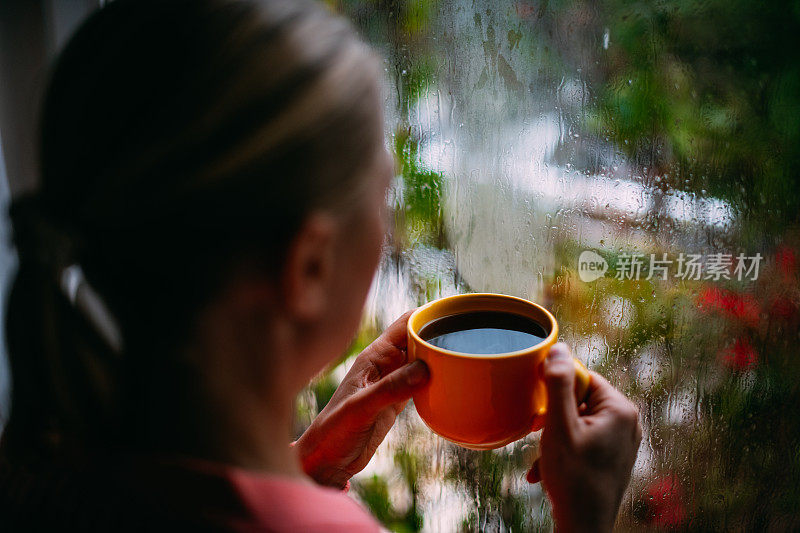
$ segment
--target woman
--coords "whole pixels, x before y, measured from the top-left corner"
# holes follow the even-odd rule
[[[40,148],[41,188],[35,195],[15,201],[11,211],[21,263],[9,304],[7,332],[13,383],[12,410],[1,445],[0,523],[19,529],[53,528],[113,530],[163,526],[236,531],[374,531],[378,524],[341,490],[367,463],[413,391],[427,383],[426,365],[406,362],[404,314],[361,354],[327,406],[296,443],[289,442],[293,399],[306,382],[345,351],[356,330],[386,229],[385,196],[394,168],[384,147],[378,61],[345,23],[312,3],[287,1],[181,0],[114,0],[84,23],[58,59],[44,101]],[[557,523],[562,528],[612,527],[640,437],[634,407],[597,374],[584,412],[579,415],[572,392],[574,376],[567,348],[558,344],[544,366],[551,404],[540,457],[528,478],[542,479],[551,497]]]

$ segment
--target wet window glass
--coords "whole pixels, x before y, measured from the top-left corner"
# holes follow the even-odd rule
[[[800,416],[799,288],[800,58],[795,41],[800,29],[800,10],[790,2],[665,0],[661,2],[429,0],[386,2],[343,0],[328,3],[351,20],[384,57],[388,145],[398,160],[398,173],[388,198],[395,219],[352,354],[357,353],[400,313],[437,297],[469,292],[499,292],[538,301],[553,311],[577,357],[631,397],[640,408],[644,437],[617,523],[622,529],[790,529],[797,526],[800,503]],[[548,504],[540,486],[526,483],[525,473],[537,451],[539,431],[496,451],[463,450],[431,433],[409,405],[368,467],[353,480],[353,492],[393,531],[526,531],[552,527]],[[328,400],[352,358],[346,358],[298,397],[298,433]]]

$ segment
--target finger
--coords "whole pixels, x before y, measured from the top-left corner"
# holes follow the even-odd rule
[[[540,457],[534,460],[531,468],[528,472],[526,476],[527,481],[532,484],[537,483],[541,481],[540,466]]]
[[[587,393],[585,414],[590,414],[595,413],[601,410],[610,403],[625,399],[623,395],[616,389],[601,375],[595,372],[590,371],[592,378]]]
[[[408,318],[414,310],[409,310],[388,326],[384,332],[372,343],[365,349],[363,353],[366,358],[377,367],[381,375],[384,376],[395,370],[407,362],[407,326]]]
[[[368,416],[372,416],[391,405],[408,400],[415,391],[421,388],[428,382],[429,372],[426,364],[422,360],[417,360],[385,376],[377,382],[363,389],[354,395],[352,401],[358,405],[358,409]]]
[[[413,309],[405,312],[391,324],[386,329],[380,337],[385,341],[398,348],[407,348],[407,323],[410,316],[415,309]]]
[[[613,421],[620,428],[627,427],[631,429],[631,436],[637,447],[641,440],[641,427],[639,417],[639,410],[636,405],[601,376],[593,373],[592,382],[594,389],[590,388],[589,396],[583,416],[592,416],[598,419],[603,418]]]
[[[546,413],[546,425],[548,429],[570,434],[577,423],[578,417],[577,403],[574,392],[575,374],[574,362],[569,349],[565,343],[557,343],[551,349],[543,364],[543,374],[546,384],[548,401]]]

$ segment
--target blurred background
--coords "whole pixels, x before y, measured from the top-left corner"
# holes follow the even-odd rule
[[[389,198],[395,222],[366,306],[362,327],[349,353],[298,396],[296,432],[298,436],[329,399],[355,355],[403,311],[435,298],[462,292],[502,292],[541,302],[553,311],[577,356],[632,398],[640,406],[644,436],[618,522],[619,530],[795,530],[800,528],[800,84],[800,3],[796,1],[690,0],[633,1],[629,0],[328,0],[328,7],[348,18],[383,57],[387,140],[400,166]],[[353,491],[391,531],[539,531],[553,528],[546,499],[539,485],[529,485],[523,478],[537,450],[539,432],[497,451],[465,451],[430,433],[409,404],[367,468],[353,480]],[[2,140],[10,187],[0,183],[0,200],[25,187],[25,104],[50,58],[76,21],[99,2],[47,2],[26,3],[27,25],[8,26],[11,1],[0,8]],[[609,269],[591,282],[579,273],[579,256],[588,250]],[[18,56],[8,51],[30,41],[42,44],[27,61],[29,75],[20,77]],[[13,270],[13,254],[4,252],[0,264],[5,280]],[[7,220],[1,220],[0,235],[9,248]],[[7,394],[8,376],[0,370],[0,386]]]

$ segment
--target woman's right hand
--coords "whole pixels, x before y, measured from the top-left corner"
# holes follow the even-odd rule
[[[548,393],[548,406],[545,418],[545,426],[540,445],[541,455],[534,463],[527,477],[532,484],[541,480],[551,502],[557,531],[612,531],[623,494],[628,484],[641,439],[638,411],[634,404],[612,386],[601,376],[593,371],[585,408],[579,413],[574,393],[575,372],[571,352],[565,343],[558,343],[552,347],[542,367]]]

